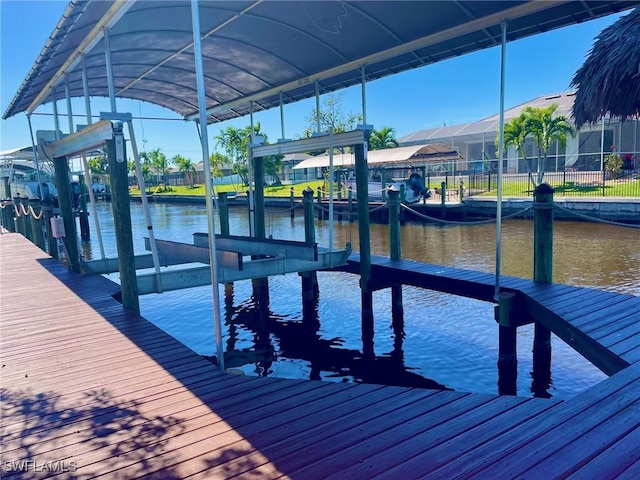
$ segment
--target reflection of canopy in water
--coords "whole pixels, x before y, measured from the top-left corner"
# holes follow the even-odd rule
[[[443,144],[429,144],[423,145],[412,146],[369,151],[367,155],[367,163],[371,166],[385,167],[388,166],[408,166],[412,164],[419,165],[428,162],[435,162],[454,161],[462,158],[458,152],[447,145]],[[306,159],[292,168],[296,169],[329,167],[329,155],[321,155]],[[334,167],[345,167],[352,168],[355,164],[355,156],[351,153],[346,154],[334,154],[333,159]]]

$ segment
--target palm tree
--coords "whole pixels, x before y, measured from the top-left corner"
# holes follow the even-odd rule
[[[527,125],[527,116],[522,112],[519,116],[514,118],[504,125],[504,145],[506,148],[510,147],[514,147],[518,153],[518,154],[522,156],[525,162],[525,166],[527,163],[527,159],[525,145],[526,138],[528,134]],[[499,134],[496,138],[496,150],[499,146]]]
[[[213,177],[222,178],[224,174],[222,169],[225,164],[230,163],[227,157],[219,152],[214,152],[210,154],[210,163],[211,173]]]
[[[384,126],[379,130],[373,129],[370,136],[369,141],[369,150],[378,150],[382,149],[395,148],[399,146],[399,145],[395,137],[395,130],[390,127]]]
[[[538,174],[537,183],[540,184],[543,180],[549,150],[554,141],[557,141],[561,147],[565,147],[568,135],[574,137],[576,133],[575,129],[568,119],[564,115],[552,116],[559,106],[555,103],[547,107],[532,108],[527,106],[523,111],[527,118],[527,131],[534,137],[538,152]]]
[[[223,130],[215,137],[216,141],[216,145],[222,147],[226,156],[232,164],[233,172],[239,175],[245,185],[248,185],[248,176],[247,153],[250,127],[242,129],[230,126]]]
[[[228,127],[216,136],[216,145],[222,147],[228,160],[233,164],[232,171],[239,175],[245,185],[249,185],[248,178],[248,146],[251,133],[251,125],[241,129],[232,127]],[[282,156],[275,156],[263,157],[265,173],[276,176],[282,164]],[[261,130],[261,125],[259,121],[253,128],[253,134],[264,137],[264,144],[269,144],[267,137]]]
[[[575,136],[576,132],[569,120],[563,115],[553,116],[558,107],[557,103],[546,107],[525,107],[519,116],[514,118],[504,126],[504,146],[514,146],[523,157],[526,163],[525,140],[529,135],[533,137],[537,148],[538,157],[537,180],[538,185],[543,182],[549,149],[555,140],[561,147],[566,146],[567,135]],[[496,138],[496,143],[500,140]]]
[[[149,152],[140,152],[140,157],[145,165],[149,165],[158,173],[162,175],[165,186],[168,186],[168,176],[171,160],[167,158],[165,154],[160,151],[160,149],[156,149]]]
[[[179,171],[184,174],[185,179],[188,175],[191,181],[189,186],[194,187],[194,183],[195,175],[196,171],[195,166],[190,159],[184,157],[177,153],[172,159],[173,163],[178,166]]]

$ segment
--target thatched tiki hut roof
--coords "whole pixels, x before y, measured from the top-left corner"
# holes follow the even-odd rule
[[[571,85],[577,88],[573,110],[576,125],[579,129],[583,124],[598,122],[605,113],[623,120],[630,118],[638,118],[640,114],[640,7],[636,7],[633,11],[602,31],[597,37],[591,50],[583,65],[574,75]]]

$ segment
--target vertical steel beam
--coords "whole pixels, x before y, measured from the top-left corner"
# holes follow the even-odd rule
[[[366,86],[365,67],[363,64],[361,67],[361,84],[362,106],[362,120],[363,124],[367,125],[366,104]]]
[[[68,75],[68,73],[65,73],[65,95],[66,99],[67,111],[69,130],[69,134],[74,133],[75,128],[74,130],[73,116],[71,100],[70,93]]]
[[[249,184],[248,189],[249,211],[249,228],[250,236],[256,236],[255,221],[255,202],[253,185],[254,181],[254,170],[253,151],[254,127],[253,106],[253,102],[250,100],[250,132],[248,144],[248,156],[247,160],[248,164],[248,182]]]
[[[85,180],[90,198],[94,227],[97,237],[100,251],[101,259],[105,259],[105,254],[103,241],[100,228],[96,205],[96,200],[92,185],[89,165],[85,154],[82,155],[82,160],[85,173]],[[81,57],[82,77],[83,93],[85,104],[85,112],[87,125],[92,125],[92,120],[90,98],[89,94],[88,77],[86,69],[86,59],[83,53]]]
[[[91,125],[92,123],[91,106],[89,93],[88,76],[86,66],[86,58],[84,54],[82,54],[81,58],[82,74],[83,92],[85,104],[86,118],[87,125]]]
[[[334,205],[333,201],[334,191],[334,156],[333,150],[334,130],[332,125],[329,128],[329,196],[329,251],[332,252],[334,244]],[[330,267],[334,266],[330,262]]]
[[[56,91],[55,87],[52,87],[51,91],[52,99],[52,104],[54,121],[55,137],[57,141],[59,138],[60,125],[59,124],[59,118],[57,106],[57,98]]]
[[[285,128],[284,117],[283,100],[283,96],[281,91],[279,94],[280,113],[281,133],[281,139],[285,140]]]
[[[320,114],[320,104],[319,87],[319,83],[317,79],[315,82],[315,89],[316,111],[316,133],[320,133],[321,129]]]
[[[38,155],[36,143],[35,142],[31,120],[31,114],[27,114],[27,117],[30,134],[35,165],[38,178],[39,190],[40,196],[40,200],[43,201],[44,197],[42,194],[43,190],[42,185],[41,174]]]
[[[209,255],[211,270],[213,301],[213,312],[218,365],[224,371],[224,352],[222,344],[222,331],[218,285],[217,256],[213,215],[213,191],[211,175],[207,129],[207,121],[204,74],[202,54],[199,12],[199,0],[192,0],[191,4],[192,22],[194,45],[194,55],[198,98],[199,120],[201,128],[201,143],[204,169],[206,196],[206,208],[208,227]]]
[[[158,251],[152,224],[144,180],[141,167],[133,126],[132,120],[127,120],[130,143],[134,160],[136,171],[141,192],[141,198],[143,205],[143,209],[147,226],[147,230],[152,253],[152,257],[156,275],[155,280],[157,293],[161,293],[162,291],[160,263]]]
[[[501,255],[502,222],[501,218],[502,212],[502,179],[504,151],[504,126],[505,118],[504,103],[505,89],[506,67],[506,42],[507,22],[505,20],[501,22],[502,35],[501,50],[501,59],[500,70],[501,74],[500,81],[500,97],[499,128],[499,155],[497,189],[496,220],[496,234],[495,283],[495,293],[494,297],[497,302],[499,299],[500,289]]]
[[[109,32],[107,28],[103,28],[104,41],[105,45],[105,58],[107,78],[108,90],[110,102],[111,112],[117,112],[116,105],[115,89],[112,60],[109,37]]]

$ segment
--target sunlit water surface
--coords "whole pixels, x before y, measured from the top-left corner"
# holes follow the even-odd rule
[[[412,287],[404,287],[404,335],[396,335],[392,328],[390,291],[385,290],[374,293],[375,333],[373,343],[376,360],[373,366],[362,363],[363,345],[360,320],[360,294],[357,276],[342,273],[319,272],[320,298],[316,316],[303,322],[300,276],[293,274],[269,278],[269,302],[256,302],[250,281],[236,282],[226,297],[223,285],[219,287],[223,324],[223,343],[229,354],[227,364],[248,374],[287,378],[377,382],[403,385],[432,386],[434,382],[459,391],[497,393],[498,339],[492,304]],[[638,230],[594,223],[556,222],[554,226],[554,282],[640,295],[640,236]],[[402,226],[402,257],[435,264],[493,272],[495,268],[495,225],[445,227],[416,223]],[[215,355],[211,286],[141,296],[141,313],[148,319],[200,354]],[[606,378],[601,372],[560,340],[553,336],[552,384],[548,392],[555,397],[570,397]],[[207,232],[205,205],[180,205],[151,203],[150,207],[156,238],[191,243],[193,232]],[[533,265],[532,256],[533,226],[531,220],[510,220],[503,223],[502,254],[502,274],[531,279]],[[294,220],[285,212],[270,212],[266,218],[267,234],[279,239],[304,240],[303,214],[299,209]],[[518,395],[531,396],[531,355],[533,327],[525,326],[518,329]],[[97,204],[106,256],[116,256],[112,214],[108,204]],[[135,253],[144,253],[144,239],[147,231],[141,204],[131,205]],[[358,249],[357,223],[335,222],[334,244],[338,249],[351,241],[354,251]],[[371,224],[372,255],[389,255],[388,229],[385,225]],[[239,207],[230,211],[231,234],[248,235],[247,209]],[[316,221],[316,237],[320,246],[329,246],[328,221]],[[90,242],[83,245],[86,258],[100,258],[95,232]]]

